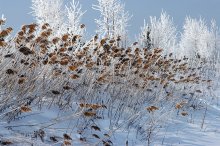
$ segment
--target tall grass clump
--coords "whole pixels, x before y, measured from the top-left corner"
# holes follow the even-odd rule
[[[47,22],[41,25],[36,24],[24,25],[18,33],[12,38],[8,37],[13,29],[9,27],[1,30],[0,35],[0,70],[1,74],[0,81],[0,119],[9,123],[8,129],[20,133],[28,132],[35,138],[40,138],[42,142],[51,144],[60,141],[65,145],[71,144],[74,133],[79,135],[77,139],[81,142],[89,144],[93,144],[114,145],[113,136],[118,134],[122,131],[127,134],[131,131],[136,131],[136,138],[144,141],[150,144],[160,125],[162,125],[174,115],[187,116],[190,110],[196,110],[201,102],[197,99],[207,94],[203,88],[210,86],[212,81],[206,79],[203,75],[201,70],[203,64],[198,63],[196,67],[189,65],[187,57],[177,58],[171,53],[164,56],[162,48],[155,48],[151,49],[139,47],[136,42],[126,49],[119,46],[121,39],[107,37],[101,38],[97,35],[87,41],[83,40],[81,35],[70,33],[55,36],[54,31]],[[57,117],[53,118],[48,121],[38,122],[25,132],[23,128],[16,131],[17,126],[12,126],[11,123],[27,117],[35,116],[36,111],[45,112],[52,109],[57,109]],[[56,129],[60,132],[66,134],[48,136],[52,129]],[[57,125],[63,125],[64,129],[57,129]],[[103,126],[102,121],[107,125],[107,129]],[[0,21],[2,26],[4,21]],[[31,126],[27,124],[26,127]]]

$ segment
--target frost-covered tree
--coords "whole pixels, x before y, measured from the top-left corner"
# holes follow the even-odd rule
[[[128,12],[125,11],[125,5],[120,2],[121,1],[115,0],[98,0],[98,4],[97,5],[93,5],[93,9],[97,10],[101,13],[100,18],[95,20],[98,26],[98,28],[96,32],[102,36],[106,36],[112,38],[118,38],[119,36],[123,39],[126,39],[127,34],[127,30],[128,22],[131,17]]]
[[[216,46],[215,45],[216,37],[215,39],[214,29],[212,32],[207,25],[206,26],[205,20],[200,18],[199,20],[190,18],[191,17],[187,17],[185,21],[185,23],[183,27],[183,32],[181,35],[180,46],[181,54],[187,56],[191,58],[197,57],[198,58],[204,58],[209,59],[212,57],[213,57],[214,50]],[[213,25],[213,30],[214,28],[214,23]]]
[[[75,2],[75,0],[73,0],[71,4],[70,2],[70,6],[65,5],[66,11],[66,13],[68,21],[66,25],[67,28],[70,33],[82,35],[83,34],[85,29],[84,30],[84,25],[80,23],[83,15],[84,15],[85,11],[82,11],[82,8],[80,4],[78,3],[80,2]]]
[[[174,26],[172,18],[165,12],[162,12],[160,17],[158,20],[157,17],[150,17],[150,23],[145,23],[143,27],[141,29],[141,33],[139,36],[139,40],[142,46],[150,49],[153,48],[163,48],[165,51],[165,53],[172,51],[176,51],[173,49],[175,48],[177,32],[176,34],[176,27]]]
[[[85,29],[82,26],[80,22],[82,17],[85,12],[82,11],[82,8],[80,4],[74,0],[69,4],[71,5],[65,5],[65,8],[63,8],[63,0],[45,0],[47,1],[39,0],[32,0],[32,14],[35,16],[37,23],[41,25],[45,23],[49,23],[50,25],[54,30],[56,34],[63,34],[69,32],[69,33],[82,35]]]
[[[115,27],[114,38],[118,38],[116,37],[120,36],[121,41],[122,39],[121,43],[122,41],[122,46],[125,46],[127,42],[128,38],[128,32],[127,28],[129,25],[128,26],[128,21],[130,20],[132,16],[130,15],[129,14],[129,13],[124,10],[124,6],[123,5],[123,10],[122,8],[120,15],[119,13],[118,19],[115,24]]]
[[[60,29],[64,18],[63,19],[63,14],[62,10],[63,0],[32,0],[32,5],[31,7],[33,11],[32,10],[33,17],[34,15],[37,22],[37,23],[41,25],[45,23],[49,23],[53,29],[59,30]]]
[[[153,45],[151,41],[151,35],[150,37],[151,29],[148,24],[147,25],[145,19],[144,21],[144,25],[145,26],[141,27],[141,34],[139,36],[139,41],[140,41],[142,46],[150,50],[151,48],[152,50]]]
[[[219,29],[217,25],[215,20],[212,20],[211,23],[211,33],[212,37],[211,35],[213,46],[214,52],[213,52],[214,54],[213,58],[217,63],[217,61],[219,62],[220,60],[219,59],[220,55],[219,57],[220,53],[220,40]]]
[[[2,30],[2,26],[3,26],[6,20],[6,17],[5,19],[4,14],[2,14],[2,16],[0,20],[0,32]]]

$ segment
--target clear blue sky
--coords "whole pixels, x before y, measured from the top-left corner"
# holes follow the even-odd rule
[[[140,30],[140,26],[143,26],[144,19],[148,20],[150,16],[159,16],[162,10],[166,11],[170,15],[172,16],[176,25],[177,25],[180,30],[186,16],[190,16],[194,18],[198,18],[201,16],[209,22],[212,18],[216,20],[218,25],[220,25],[220,0],[122,0],[126,5],[126,10],[128,10],[133,16],[130,22],[129,32],[131,36],[138,34]],[[31,11],[30,7],[31,5],[31,0],[1,0],[0,7],[0,17],[3,13],[7,18],[7,24],[12,27],[16,30],[18,30],[22,24],[32,23],[34,20],[30,13]],[[98,13],[91,8],[92,4],[96,4],[98,2],[95,0],[79,0],[82,5],[83,10],[88,10],[83,19],[83,23],[85,23],[87,27],[88,34],[93,34],[96,26],[93,19],[98,18]],[[67,2],[73,0],[64,0]]]

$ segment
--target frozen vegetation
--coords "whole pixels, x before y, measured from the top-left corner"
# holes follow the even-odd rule
[[[78,1],[73,0],[70,4],[64,5],[62,0],[32,0],[32,13],[36,20],[33,24],[23,25],[15,35],[11,35],[13,28],[7,26],[7,22],[3,14],[0,23],[0,145],[29,146],[66,146],[70,145],[119,146],[150,146],[159,145],[218,146],[220,142],[219,138],[220,134],[219,125],[220,120],[219,91],[219,72],[220,66],[219,59],[220,40],[218,26],[214,20],[209,24],[202,18],[198,20],[187,16],[183,26],[183,32],[178,31],[171,17],[166,12],[162,12],[160,17],[151,17],[149,22],[145,21],[139,35],[135,40],[128,37],[128,26],[133,17],[125,9],[125,5],[118,0],[99,0],[91,7],[100,13],[100,17],[94,20],[97,24],[96,35],[88,37],[86,33],[86,24],[80,23],[85,12]]]

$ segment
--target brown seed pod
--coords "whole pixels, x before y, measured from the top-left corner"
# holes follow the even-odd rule
[[[0,25],[4,25],[5,24],[5,20],[0,19]]]
[[[46,59],[42,61],[43,65],[49,64],[48,63],[48,59]]]
[[[57,60],[57,56],[55,55],[53,55],[50,59],[50,61],[55,62]]]
[[[86,142],[86,138],[84,137],[82,138],[81,136],[79,140],[83,142]]]
[[[75,74],[73,74],[69,77],[71,77],[71,79],[75,79],[79,78],[79,75]]]
[[[21,77],[20,79],[19,77],[18,84],[23,84],[25,82],[26,78],[25,77]]]
[[[28,48],[24,46],[22,47],[20,47],[19,50],[20,52],[27,56],[28,55],[33,54],[33,51],[32,51]]]
[[[60,38],[56,37],[52,39],[53,44],[57,44],[59,42]]]
[[[102,39],[100,42],[101,47],[102,46],[106,43],[106,39]]]
[[[81,103],[79,104],[81,108],[90,108],[90,104],[85,103]]]
[[[194,92],[201,93],[203,92],[201,90],[197,90]]]
[[[72,71],[75,71],[77,68],[77,66],[71,65],[73,66],[69,66],[68,69]]]
[[[157,54],[162,52],[163,50],[164,49],[157,48],[155,50],[154,48],[154,53],[158,53]]]
[[[146,91],[151,92],[152,92],[152,89],[146,89]]]
[[[133,45],[137,45],[138,43],[139,42],[134,42]]]
[[[8,54],[3,57],[7,58],[14,58],[15,57],[13,53],[9,54]]]
[[[36,30],[37,29],[29,29],[28,34],[33,34]]]
[[[80,27],[81,29],[85,28],[85,24],[81,24]]]
[[[31,112],[32,111],[30,107],[26,106],[21,106],[20,111],[24,113],[29,112]]]
[[[187,116],[189,114],[186,112],[181,112],[182,117],[183,116]]]
[[[101,105],[102,107],[103,108],[107,109],[107,106],[105,105]]]
[[[9,32],[6,30],[4,30],[0,32],[0,38],[3,38],[9,35]]]
[[[0,40],[0,47],[3,47],[7,46],[7,43],[3,41]]]
[[[43,38],[39,36],[39,38],[38,36],[35,40],[36,43],[40,43],[43,39]]]
[[[27,25],[23,25],[22,28],[21,28],[24,33],[26,33],[27,27]]]
[[[13,28],[9,27],[5,30],[9,33],[11,33],[13,30]]]
[[[109,135],[105,133],[104,136],[109,137],[111,137]]]
[[[69,36],[70,35],[66,34],[62,36],[62,41],[66,42],[68,40]]]
[[[110,44],[115,42],[116,40],[113,39],[109,41]]]
[[[34,23],[26,26],[30,29],[35,29],[38,25]]]
[[[13,75],[17,72],[11,69],[7,69],[6,72],[6,74]]]
[[[177,103],[175,107],[177,109],[181,109],[182,107],[183,106],[179,103]]]
[[[100,139],[100,137],[96,134],[92,134],[92,136],[98,139]]]
[[[40,53],[42,54],[46,54],[48,50],[44,45],[41,45],[40,48]]]
[[[28,42],[34,39],[35,37],[35,35],[31,34],[33,35],[28,36],[27,39]]]
[[[169,57],[172,57],[173,53],[171,53],[170,52]]]
[[[152,112],[156,111],[154,110],[159,110],[159,108],[155,106],[151,106],[146,108],[150,114],[151,111]]]
[[[47,31],[43,31],[42,33],[41,31],[40,37],[47,38],[48,38],[49,35]]]
[[[91,68],[95,65],[95,62],[92,62],[87,64],[86,63],[85,67],[90,69]]]
[[[91,128],[97,131],[101,131],[101,129],[97,126],[91,126]]]
[[[51,92],[56,95],[59,95],[61,93],[59,91],[53,90]]]
[[[96,116],[96,112],[88,111],[87,111],[83,113],[85,115],[83,116],[90,117]]]
[[[183,107],[185,103],[186,104],[188,102],[184,101],[181,101],[181,102],[176,104],[176,109],[179,109]]]
[[[54,142],[58,142],[57,138],[55,136],[51,136],[50,139],[50,140]]]
[[[56,76],[60,76],[61,74],[61,72],[59,71],[54,71],[53,75]]]
[[[60,64],[63,65],[68,65],[69,61],[68,59],[64,59],[60,61]]]
[[[105,82],[107,80],[105,79],[107,76],[107,74],[103,74],[105,75],[101,75],[97,80],[99,82]]]
[[[19,37],[20,36],[23,36],[25,34],[23,33],[25,32],[22,31],[18,32]]]
[[[41,28],[42,30],[43,28],[43,30],[48,28],[50,25],[48,23],[44,23]]]
[[[2,140],[0,142],[1,145],[12,145],[13,143],[11,141],[5,140],[6,141]]]
[[[109,143],[103,140],[102,141],[104,146],[111,146]]]
[[[100,109],[98,108],[102,108],[102,106],[97,104],[91,104],[90,107],[95,110]]]
[[[72,140],[72,138],[67,134],[63,134],[63,138],[66,140]]]
[[[63,52],[67,51],[67,48],[63,47],[59,49],[59,52]]]
[[[66,141],[66,139],[63,144],[64,144],[64,146],[72,145],[70,141]]]
[[[67,85],[62,87],[64,88],[62,89],[66,90],[70,90],[71,88],[71,87]]]

